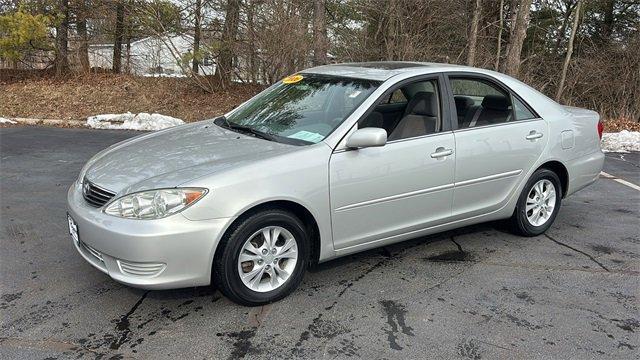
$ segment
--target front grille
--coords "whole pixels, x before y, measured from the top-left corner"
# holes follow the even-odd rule
[[[97,207],[101,207],[114,197],[115,193],[100,187],[92,183],[85,178],[82,185],[82,191],[84,199],[91,205]]]

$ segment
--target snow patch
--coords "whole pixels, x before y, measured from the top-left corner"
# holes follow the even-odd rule
[[[6,118],[0,117],[0,124],[16,124],[17,122]]]
[[[640,151],[640,132],[636,132],[623,130],[617,133],[604,133],[602,138],[601,145],[603,151],[608,152],[619,152]]]
[[[164,73],[145,73],[141,75],[145,77],[160,77],[177,78],[181,78],[186,77],[186,75],[179,73],[166,74]]]
[[[184,124],[183,120],[160,114],[154,113],[153,114],[145,113],[133,114],[128,112],[121,114],[104,114],[93,116],[87,118],[87,126],[97,129],[116,129],[139,130],[160,130],[175,126]]]

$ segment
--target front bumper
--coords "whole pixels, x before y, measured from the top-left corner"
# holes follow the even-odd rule
[[[79,241],[72,240],[78,252],[92,265],[107,274],[116,281],[132,286],[149,289],[163,289],[210,285],[212,262],[215,250],[224,230],[233,218],[192,221],[179,214],[156,220],[140,220],[124,219],[104,214],[102,210],[88,205],[83,198],[80,190],[74,182],[68,192],[68,212],[77,225]]]

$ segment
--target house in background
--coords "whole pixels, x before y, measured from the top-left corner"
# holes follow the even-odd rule
[[[128,72],[135,75],[146,76],[184,76],[191,70],[191,61],[185,61],[193,49],[194,38],[189,35],[168,35],[146,37],[131,43],[127,52],[127,46],[123,44],[122,57],[122,67],[124,72]],[[92,68],[112,69],[113,63],[113,44],[94,44],[89,46],[89,61]],[[211,75],[215,73],[215,65],[210,55],[205,57],[199,67],[199,75]]]

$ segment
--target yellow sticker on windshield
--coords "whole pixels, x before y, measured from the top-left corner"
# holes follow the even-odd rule
[[[291,84],[296,83],[304,79],[302,75],[292,75],[283,79],[282,82],[285,84]]]

